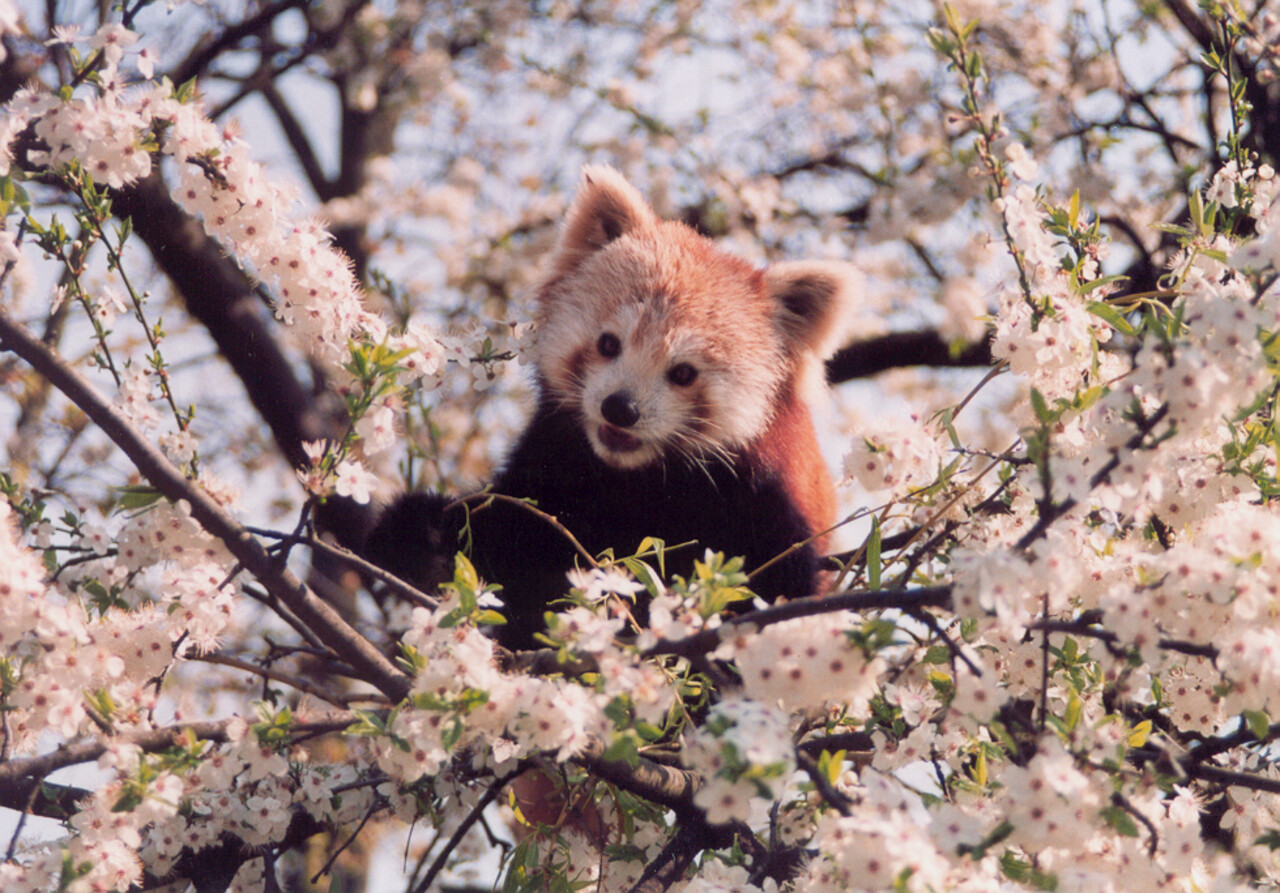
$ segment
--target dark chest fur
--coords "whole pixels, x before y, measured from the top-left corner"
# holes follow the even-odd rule
[[[491,488],[496,493],[533,501],[540,510],[554,516],[594,556],[611,547],[618,557],[633,553],[645,537],[659,537],[668,547],[692,543],[667,555],[666,571],[688,577],[705,548],[745,558],[748,572],[813,533],[778,472],[739,457],[733,461],[709,460],[701,464],[680,459],[645,469],[619,470],[598,460],[574,418],[544,404],[523,434]],[[567,592],[566,574],[578,557],[571,543],[551,524],[518,506],[495,501],[471,513],[472,559],[483,578],[502,585],[508,623],[499,636],[508,647],[531,647],[548,604]],[[442,514],[443,499],[416,494],[391,507],[370,540],[370,558],[420,584],[433,584],[441,573],[467,517],[459,508]],[[753,590],[767,599],[811,595],[817,590],[820,556],[812,546],[798,550],[751,581]]]

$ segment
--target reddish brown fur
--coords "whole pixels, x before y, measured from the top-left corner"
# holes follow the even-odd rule
[[[826,531],[834,524],[836,516],[836,502],[833,482],[821,452],[809,407],[790,389],[780,403],[767,431],[748,447],[749,462],[757,466],[775,469],[783,480],[785,489],[792,495],[796,504],[814,532]],[[819,551],[825,551],[830,536],[824,534],[814,544]]]

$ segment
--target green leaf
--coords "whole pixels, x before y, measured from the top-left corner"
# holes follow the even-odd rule
[[[1043,425],[1049,425],[1053,420],[1053,414],[1048,405],[1042,393],[1037,389],[1033,387],[1030,394],[1032,406],[1038,421]]]
[[[654,537],[645,537],[641,542],[635,554],[637,558],[644,555],[651,549],[657,559],[659,574],[665,577],[665,560],[666,544],[664,540]]]
[[[446,724],[441,736],[441,744],[445,751],[452,751],[454,747],[460,739],[464,729],[464,725],[461,720],[454,719],[454,721]]]
[[[454,583],[461,589],[465,589],[474,593],[480,586],[478,573],[472,563],[465,554],[460,552],[455,555],[455,566]]]
[[[949,663],[951,656],[951,649],[944,645],[932,645],[926,651],[924,655],[921,659],[921,663],[925,665],[941,665]]]
[[[961,450],[962,445],[957,432],[954,426],[954,407],[949,407],[940,414],[939,419],[951,442],[953,447],[957,450]]]
[[[651,596],[657,596],[661,590],[661,579],[647,563],[636,557],[632,556],[621,559],[620,562],[638,581],[644,585]]]
[[[148,485],[130,485],[116,488],[118,494],[117,507],[129,510],[148,507],[163,498],[163,493]]]
[[[1127,281],[1129,277],[1122,274],[1112,274],[1114,275],[1103,276],[1082,285],[1079,292],[1082,296],[1087,294],[1103,286],[1109,285],[1116,282]]]
[[[1151,720],[1144,720],[1133,727],[1128,736],[1126,742],[1129,747],[1142,747],[1146,742],[1152,729],[1153,725]]]
[[[942,10],[945,23],[950,31],[956,35],[960,35],[964,33],[964,28],[953,5],[949,2],[943,4]]]
[[[1242,714],[1252,734],[1260,741],[1266,741],[1269,735],[1270,719],[1268,714],[1263,711],[1259,711],[1245,710]]]
[[[1063,661],[1068,664],[1074,663],[1079,653],[1079,648],[1078,643],[1073,637],[1067,636],[1064,641],[1060,651]]]
[[[604,751],[602,759],[608,762],[621,762],[633,767],[639,765],[639,754],[636,741],[631,735],[620,735]]]
[[[939,29],[935,28],[930,28],[927,32],[927,38],[934,51],[940,55],[947,58],[951,58],[955,49],[955,45],[951,39],[943,32]]]
[[[184,104],[190,102],[195,98],[197,83],[196,77],[192,77],[174,89],[174,98],[180,103]]]
[[[879,590],[881,586],[881,532],[878,518],[872,517],[872,529],[868,541],[866,558],[868,573],[868,588],[873,591]]]
[[[1129,322],[1127,318],[1110,305],[1103,302],[1091,302],[1085,307],[1089,312],[1105,321],[1114,329],[1127,336],[1134,337],[1138,336],[1138,330]]]
[[[966,74],[974,81],[981,79],[983,76],[983,61],[980,53],[972,52],[966,59]]]
[[[635,731],[644,740],[648,742],[655,742],[661,739],[664,733],[660,727],[651,723],[643,721],[637,721],[635,724]]]
[[[1122,836],[1135,838],[1139,836],[1140,832],[1131,815],[1121,807],[1116,805],[1111,805],[1102,809],[1100,813],[1106,822],[1110,825]]]
[[[1001,871],[1013,881],[1030,885],[1036,889],[1050,891],[1057,889],[1058,881],[1056,875],[1040,871],[1030,862],[1019,857],[1012,852],[1005,852],[1000,858]]]
[[[840,777],[843,773],[843,764],[846,751],[842,749],[832,752],[824,751],[818,756],[817,767],[827,781],[834,785],[838,783]]]
[[[1068,730],[1073,730],[1077,727],[1082,716],[1083,708],[1083,703],[1079,697],[1072,691],[1069,699],[1064,716],[1064,724]]]

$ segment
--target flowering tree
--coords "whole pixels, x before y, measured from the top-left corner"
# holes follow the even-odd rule
[[[401,830],[394,870],[406,890],[880,890],[1225,890],[1280,881],[1280,779],[1271,745],[1280,735],[1280,515],[1276,516],[1280,213],[1277,15],[1272,3],[1025,3],[997,0],[944,4],[523,4],[220,2],[163,9],[135,0],[92,23],[57,1],[26,13],[0,0],[0,386],[5,424],[0,503],[0,804],[11,818],[3,890],[302,889],[369,864],[352,855]],[[480,479],[518,420],[523,289],[532,279],[583,160],[618,164],[659,206],[747,255],[804,254],[854,258],[869,279],[848,344],[830,363],[848,506],[832,595],[725,614],[751,585],[733,556],[707,555],[689,579],[663,579],[661,550],[582,557],[538,652],[505,654],[484,631],[502,608],[463,556],[440,592],[420,593],[350,552],[379,500],[402,486],[452,488]],[[648,626],[629,629],[628,604],[648,600]]]

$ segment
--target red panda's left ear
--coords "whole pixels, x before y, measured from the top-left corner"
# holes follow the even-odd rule
[[[554,275],[564,275],[571,272],[592,254],[619,237],[654,224],[657,218],[639,192],[614,168],[602,165],[584,167],[582,180],[568,213],[552,263]]]
[[[766,290],[774,305],[774,318],[791,354],[807,352],[824,359],[841,346],[840,342],[846,335],[846,323],[863,288],[863,276],[857,268],[847,263],[831,261],[795,261],[778,263],[767,268],[764,274]]]

